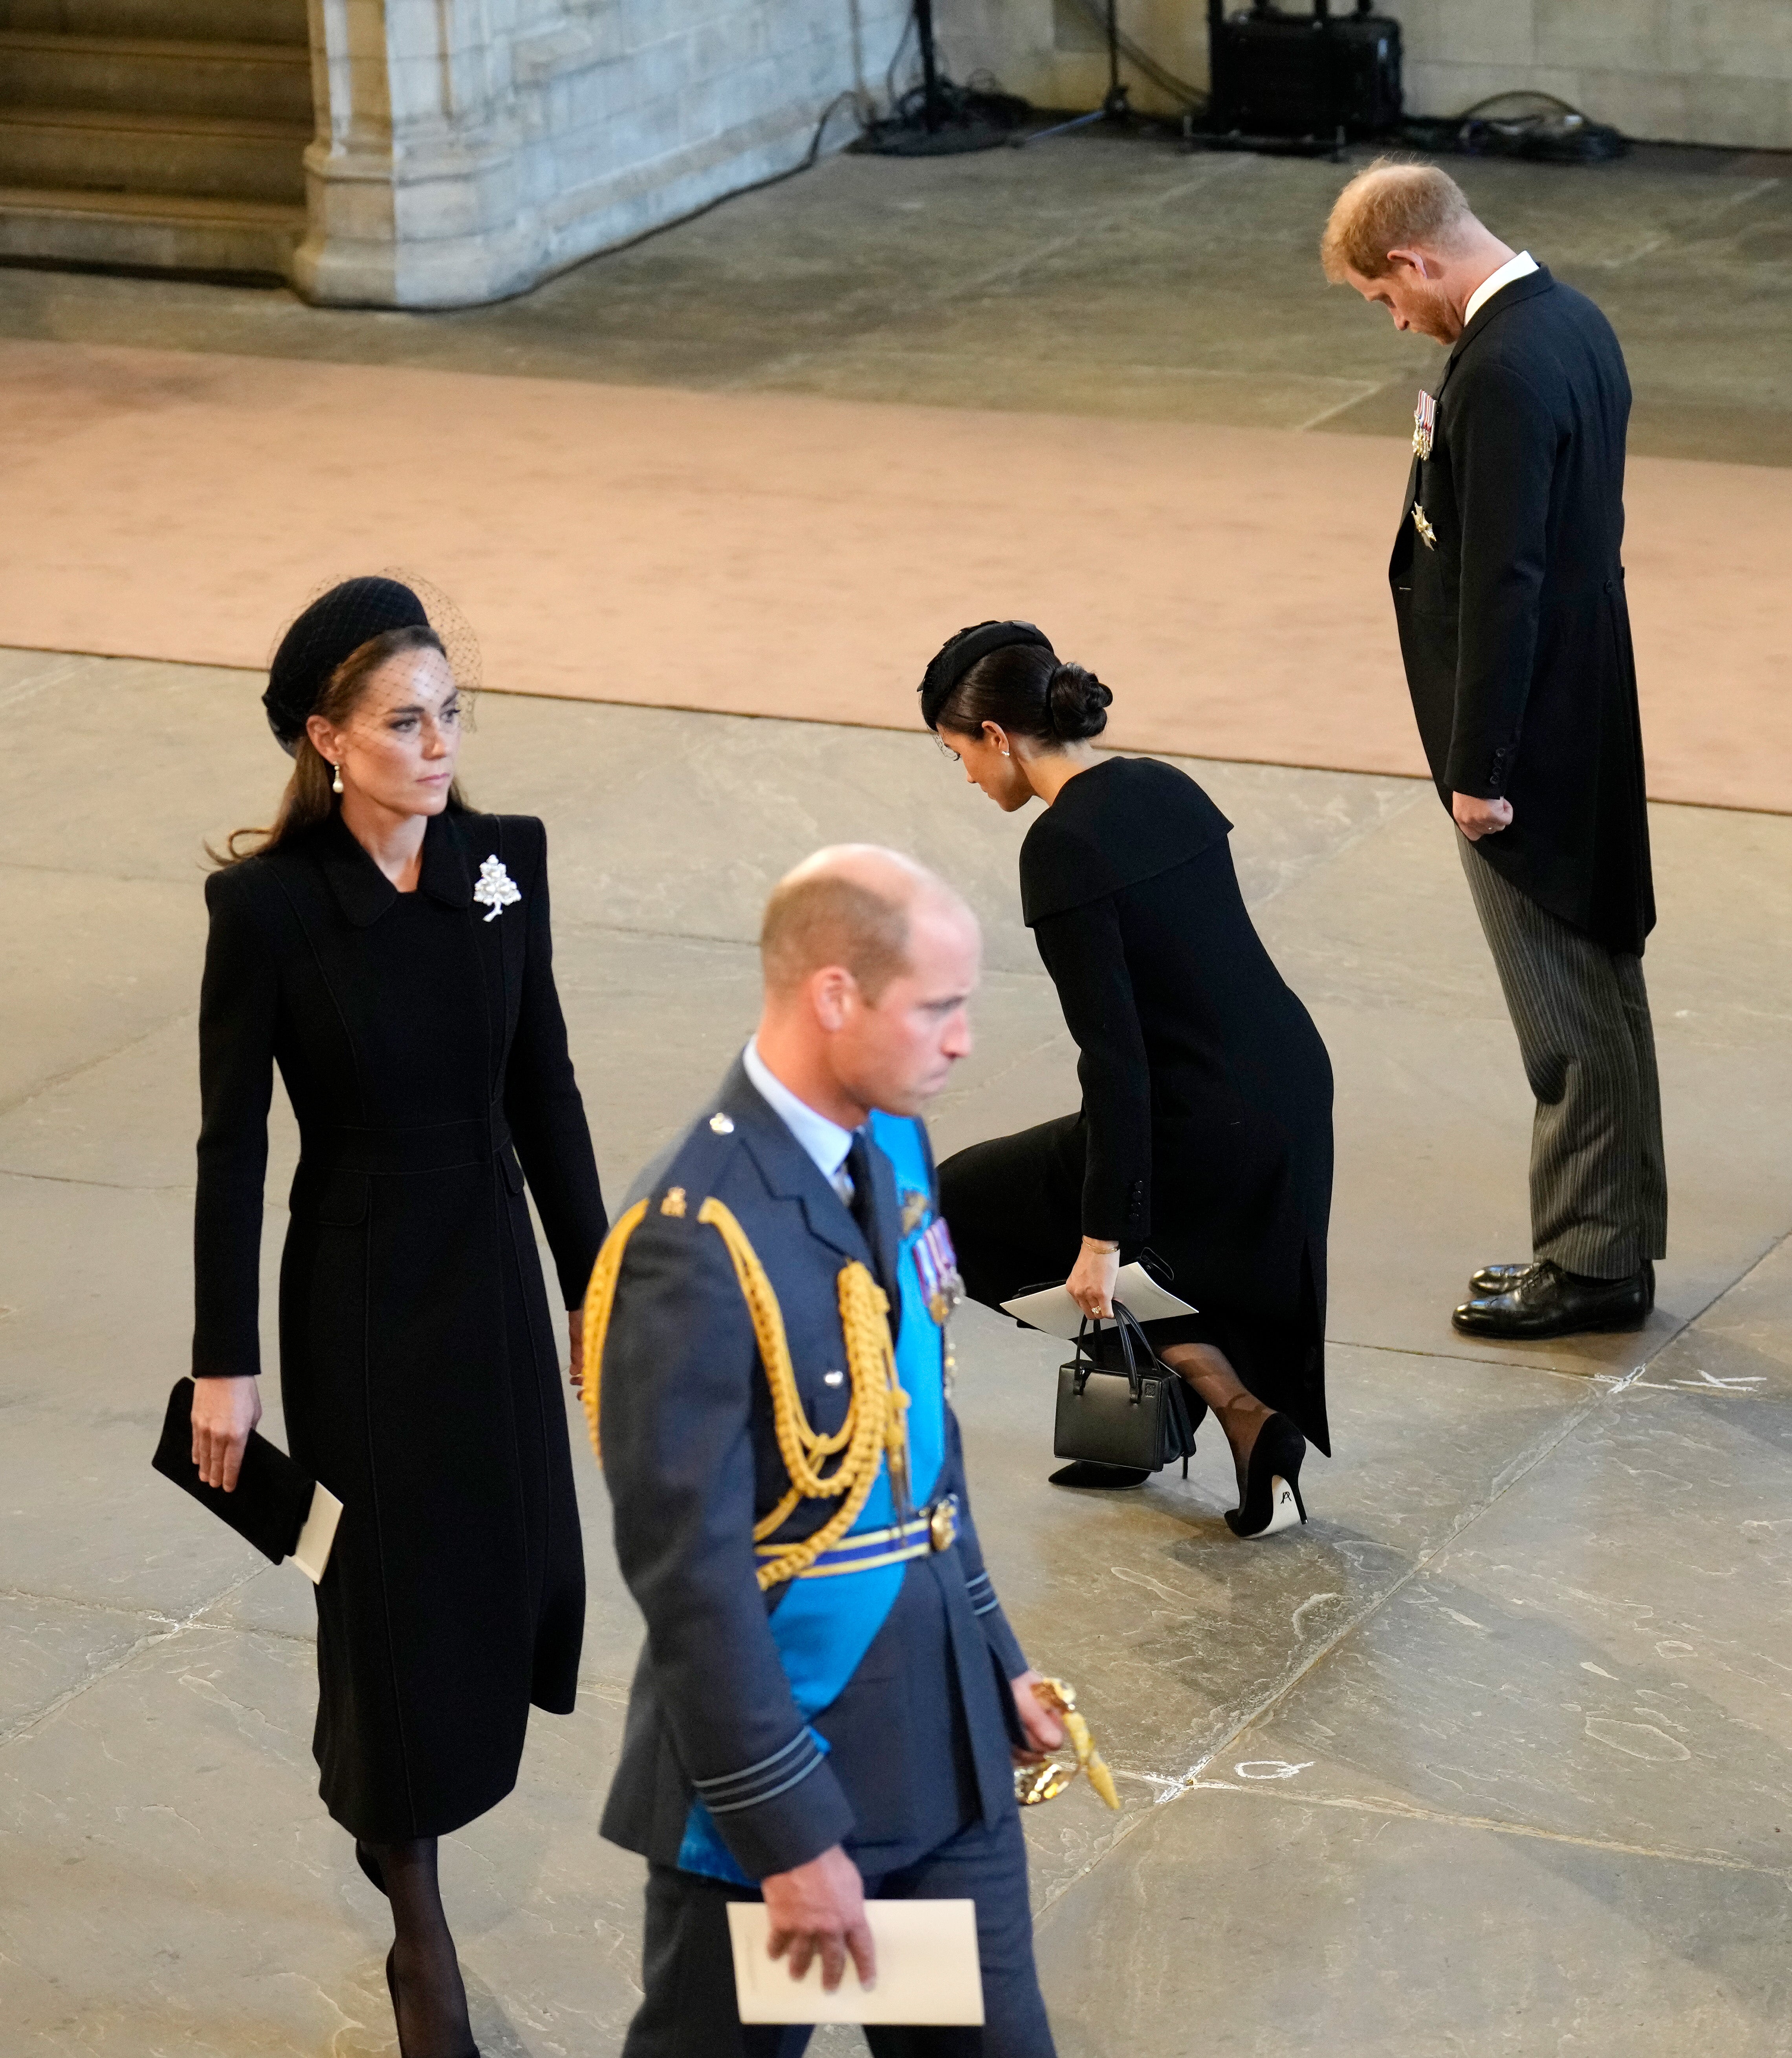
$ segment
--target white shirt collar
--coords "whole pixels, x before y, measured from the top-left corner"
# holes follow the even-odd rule
[[[1472,322],[1483,305],[1507,285],[1536,272],[1540,268],[1528,252],[1520,252],[1492,273],[1470,296],[1464,308],[1464,328]]]
[[[842,1170],[852,1142],[852,1133],[809,1106],[773,1074],[762,1059],[755,1039],[750,1039],[743,1053],[743,1064],[750,1082],[792,1133],[793,1138],[837,1193],[844,1181],[849,1193],[851,1178]]]

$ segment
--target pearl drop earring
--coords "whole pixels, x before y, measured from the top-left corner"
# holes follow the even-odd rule
[[[342,794],[344,789],[340,761],[337,761],[334,765],[334,774],[332,788],[332,792],[337,795]]]

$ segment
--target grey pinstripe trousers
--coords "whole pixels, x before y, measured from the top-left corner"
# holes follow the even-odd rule
[[[1491,948],[1536,1106],[1529,1174],[1533,1254],[1576,1273],[1601,1278],[1627,1277],[1666,1253],[1667,1190],[1656,1059],[1641,957],[1601,946],[1511,885],[1458,831],[1456,840],[1481,925]]]

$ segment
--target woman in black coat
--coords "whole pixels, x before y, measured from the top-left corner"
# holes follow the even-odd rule
[[[1324,1388],[1325,1254],[1332,1173],[1332,1069],[1316,1027],[1266,952],[1242,903],[1226,841],[1231,825],[1196,783],[1170,765],[1096,752],[1111,693],[1081,667],[1061,662],[1031,624],[997,622],[961,632],[936,657],[921,688],[924,718],[978,786],[1007,812],[1040,798],[1047,805],[1022,844],[1023,908],[1080,1053],[1081,1111],[960,1152],[940,1167],[942,1202],[971,1297],[991,1305],[1059,1278],[1088,1315],[1110,1313],[1119,1266],[1146,1253],[1167,1269],[1172,1289],[1198,1312],[1146,1325],[1148,1338],[1222,1423],[1236,1464],[1241,1504],[1226,1519],[1240,1536],[1265,1534],[1305,1519],[1297,1478],[1307,1440],[1329,1453]],[[1079,1465],[1067,1476],[1078,1485],[1135,1484],[1145,1474]]]
[[[265,699],[274,732],[296,759],[279,819],[252,855],[233,857],[206,884],[211,924],[200,1013],[202,1102],[197,1202],[194,1456],[209,1483],[229,1487],[259,1409],[257,1287],[272,1069],[277,1063],[302,1134],[280,1285],[281,1391],[292,1456],[344,1503],[318,1600],[320,1702],[314,1742],[324,1800],[391,1904],[396,1934],[387,1969],[405,2058],[471,2052],[464,1992],[436,1885],[436,1840],[491,1808],[515,1785],[530,1706],[571,1712],[584,1618],[583,1563],[557,1353],[523,1184],[532,1190],[555,1257],[562,1305],[578,1308],[606,1220],[552,973],[544,833],[538,820],[469,812],[454,784],[460,708],[455,674],[416,596],[391,580],[356,579],[301,614],[276,654]]]

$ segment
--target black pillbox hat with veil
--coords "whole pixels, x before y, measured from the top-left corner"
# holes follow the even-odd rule
[[[345,580],[312,601],[286,630],[271,662],[263,701],[270,726],[284,750],[293,752],[332,674],[351,654],[374,638],[396,629],[432,626],[423,603],[408,586],[387,576],[368,575]]]
[[[929,663],[919,689],[924,720],[929,729],[937,729],[940,715],[959,683],[977,662],[999,649],[1025,645],[1053,651],[1050,639],[1032,623],[1019,620],[990,621],[964,628],[949,638]]]

